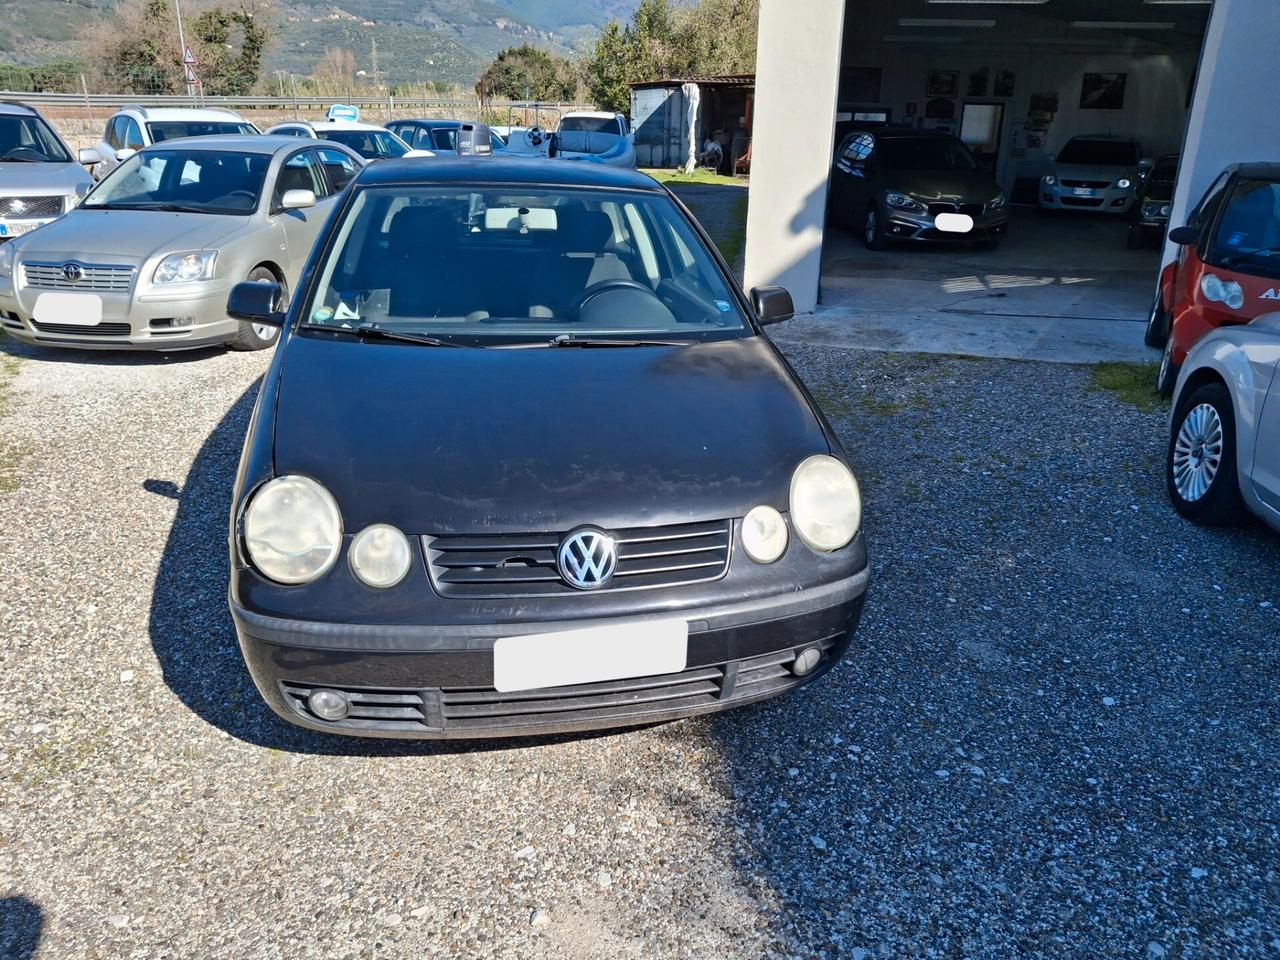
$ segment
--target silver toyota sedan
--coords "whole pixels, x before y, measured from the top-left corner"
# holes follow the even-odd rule
[[[335,199],[364,164],[357,155],[339,144],[266,136],[220,136],[161,143],[143,150],[121,164],[66,216],[0,247],[0,328],[17,339],[32,344],[95,349],[176,350],[223,344],[242,350],[266,349],[276,341],[278,329],[231,319],[225,311],[228,291],[243,280],[278,283],[292,290]]]

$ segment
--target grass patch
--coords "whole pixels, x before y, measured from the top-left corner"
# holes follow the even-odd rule
[[[648,175],[661,183],[673,186],[689,184],[702,184],[725,185],[745,188],[747,181],[741,178],[726,176],[701,168],[697,168],[690,174],[686,174],[680,169],[641,168],[640,172]]]
[[[1093,365],[1090,375],[1092,390],[1114,393],[1121,400],[1145,412],[1154,412],[1165,407],[1165,401],[1156,390],[1155,385],[1159,367],[1156,363],[1101,362]]]
[[[7,439],[2,426],[0,426],[0,493],[12,492],[18,488],[18,468],[25,451],[18,445],[11,442]],[[0,421],[2,421],[13,401],[11,386],[19,365],[19,359],[0,351]],[[5,335],[0,332],[0,341],[5,340]]]

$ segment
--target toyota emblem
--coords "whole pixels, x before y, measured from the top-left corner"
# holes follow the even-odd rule
[[[571,586],[584,590],[598,589],[610,581],[616,571],[617,561],[617,547],[614,538],[605,532],[592,528],[579,528],[566,536],[560,544],[557,555],[557,565],[562,578]]]
[[[83,269],[78,263],[70,262],[64,264],[61,269],[62,276],[67,282],[76,283],[83,279],[84,273]]]

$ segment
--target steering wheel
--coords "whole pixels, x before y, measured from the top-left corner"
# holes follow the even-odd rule
[[[30,158],[39,161],[43,161],[47,159],[45,154],[38,150],[27,146],[17,146],[4,153],[3,156],[7,158],[18,158],[17,155],[22,154],[30,155]]]
[[[535,125],[525,130],[525,137],[528,143],[532,147],[539,147],[546,139],[546,133],[540,126]]]
[[[229,192],[224,196],[229,197],[242,196],[252,201],[252,200],[256,199],[256,195],[253,191],[246,189],[237,189]]]
[[[613,278],[604,280],[591,285],[584,290],[573,302],[571,306],[571,314],[578,314],[592,300],[603,294],[616,290],[634,290],[642,292],[655,299],[658,299],[653,292],[647,285],[633,280],[620,278]]]

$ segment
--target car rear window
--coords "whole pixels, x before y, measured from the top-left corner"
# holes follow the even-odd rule
[[[409,151],[405,144],[388,131],[340,130],[327,130],[322,127],[316,127],[318,137],[339,143],[349,148],[367,160],[372,160],[401,157]]]
[[[325,255],[317,289],[304,315],[315,326],[349,329],[363,323],[484,345],[545,341],[562,334],[578,337],[661,337],[665,339],[717,339],[746,335],[751,329],[728,282],[703,241],[671,199],[663,194],[574,188],[386,187],[360,189],[337,230],[336,240]]]
[[[1109,166],[1132,166],[1138,163],[1137,147],[1133,142],[1079,138],[1073,138],[1062,148],[1057,157],[1058,163]]]
[[[177,121],[157,121],[146,124],[153,143],[183,138],[219,135],[255,135],[259,132],[252,124],[245,122]]]

